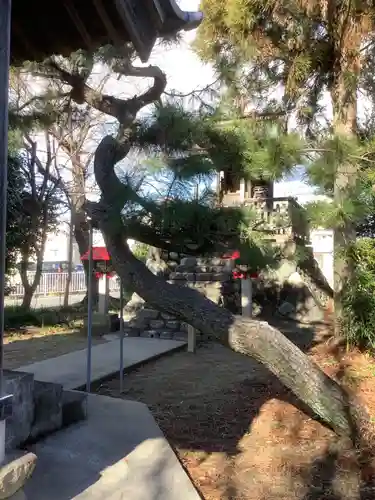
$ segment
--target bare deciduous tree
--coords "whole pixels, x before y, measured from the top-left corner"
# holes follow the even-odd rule
[[[24,233],[23,243],[21,249],[20,275],[24,289],[22,307],[29,309],[34,294],[40,282],[45,248],[48,232],[55,228],[60,202],[58,195],[59,180],[51,181],[50,174],[54,159],[50,138],[46,132],[45,137],[46,150],[45,159],[41,159],[37,152],[37,144],[29,136],[25,137],[24,146],[27,153],[22,166],[28,183],[25,190],[22,194],[22,211],[19,215],[19,223]],[[30,262],[33,256],[36,260],[36,266],[34,275],[30,284],[28,273]],[[40,174],[37,165],[43,165],[43,174]]]

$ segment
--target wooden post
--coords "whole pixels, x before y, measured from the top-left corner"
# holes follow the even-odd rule
[[[241,279],[241,299],[242,315],[245,317],[252,317],[252,283],[251,278],[243,278],[245,279]]]
[[[195,353],[196,349],[196,330],[193,326],[189,325],[188,328],[188,352]]]

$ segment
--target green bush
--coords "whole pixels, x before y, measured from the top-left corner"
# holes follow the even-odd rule
[[[26,310],[19,306],[5,307],[5,329],[18,329],[24,327],[33,326],[40,327],[61,325],[65,324],[68,325],[78,318],[81,318],[85,313],[82,311],[72,307],[57,309],[59,308],[46,308],[30,310]]]
[[[346,339],[348,345],[373,349],[375,348],[375,240],[368,238],[358,239],[354,247],[350,249],[350,256],[353,260],[354,264],[354,279],[347,286],[344,292],[343,301],[344,310],[343,319],[343,327]]]
[[[20,307],[14,306],[16,307],[5,307],[5,329],[17,329],[24,326],[38,326],[38,319],[35,311],[26,311]]]

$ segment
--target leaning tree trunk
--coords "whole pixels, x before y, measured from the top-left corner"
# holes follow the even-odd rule
[[[236,317],[226,310],[219,307],[196,291],[183,286],[170,284],[164,279],[152,274],[143,263],[135,258],[125,242],[123,228],[120,219],[116,221],[112,217],[100,219],[99,224],[116,271],[123,281],[130,284],[141,297],[156,308],[185,321],[199,330],[212,336],[235,351],[252,357],[259,361],[281,380],[286,386],[318,416],[339,434],[353,437],[355,429],[350,413],[346,394],[340,386],[321,371],[318,367],[278,330],[272,327],[268,323]]]

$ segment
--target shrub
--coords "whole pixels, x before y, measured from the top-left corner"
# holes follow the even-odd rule
[[[33,326],[39,327],[50,326],[54,326],[64,324],[68,325],[75,320],[82,317],[85,313],[71,307],[62,309],[54,308],[45,308],[30,310],[26,310],[20,306],[5,307],[5,329],[18,329],[22,327]]]
[[[354,278],[347,286],[344,292],[343,301],[344,310],[343,319],[343,328],[348,345],[373,349],[375,348],[375,240],[370,238],[362,238],[357,240],[356,244],[349,250],[354,263]]]

